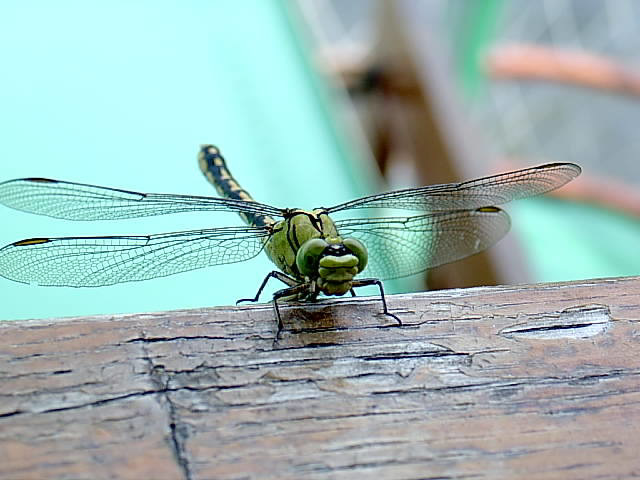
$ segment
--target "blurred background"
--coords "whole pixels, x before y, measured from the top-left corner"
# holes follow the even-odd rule
[[[196,165],[198,145],[212,142],[220,147],[237,179],[259,201],[281,207],[317,208],[388,189],[463,180],[547,162],[571,161],[583,166],[583,176],[552,196],[525,200],[507,206],[513,222],[512,233],[485,253],[385,286],[391,292],[484,285],[568,280],[640,274],[640,256],[635,251],[640,239],[640,171],[637,158],[640,140],[636,135],[640,92],[640,4],[632,0],[393,0],[306,0],[188,1],[114,0],[110,2],[6,0],[0,4],[0,53],[4,72],[0,79],[0,178],[47,177],[146,192],[215,195]],[[154,280],[93,289],[51,288],[22,285],[0,278],[0,319],[38,318],[105,313],[139,312],[233,304],[236,299],[252,295],[272,267],[264,255],[246,262],[210,268]],[[71,222],[30,215],[0,207],[0,245],[24,238],[48,236],[143,234],[241,224],[232,213],[188,214],[114,222]]]

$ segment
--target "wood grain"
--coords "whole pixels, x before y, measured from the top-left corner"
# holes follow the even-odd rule
[[[389,306],[406,324],[397,328],[380,313],[380,302],[370,298],[339,299],[308,306],[293,305],[283,308],[285,327],[281,340],[274,344],[275,323],[270,306],[226,307],[147,314],[0,323],[0,479],[34,478],[341,479],[349,478],[404,479],[433,478],[613,479],[640,476],[640,277],[566,283],[440,291],[388,297]]]

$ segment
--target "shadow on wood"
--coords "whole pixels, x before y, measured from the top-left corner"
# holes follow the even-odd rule
[[[404,320],[405,327],[396,327],[381,313],[378,299],[338,299],[312,305],[295,305],[283,307],[284,332],[279,343],[273,344],[276,326],[270,306],[214,308],[163,313],[1,323],[0,478],[241,478],[274,479],[471,477],[476,478],[625,478],[640,474],[640,354],[637,325],[640,318],[640,277],[567,283],[441,291],[388,297],[390,309]]]

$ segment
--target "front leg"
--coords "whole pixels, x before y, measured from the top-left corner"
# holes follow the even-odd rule
[[[387,306],[382,283],[379,279],[371,278],[367,279],[361,279],[353,281],[352,286],[352,295],[353,293],[353,288],[372,285],[376,285],[379,287],[380,295],[383,307],[383,313],[397,321],[398,325],[402,327],[402,321],[395,315],[389,312]]]
[[[278,327],[275,339],[276,343],[279,340],[280,334],[283,329],[283,323],[281,318],[280,311],[278,305],[278,299],[279,299],[295,295],[297,296],[303,293],[308,293],[310,286],[308,283],[302,283],[291,287],[279,290],[274,293],[272,302],[274,308],[274,312],[277,319],[277,323]]]
[[[281,281],[290,287],[294,287],[300,283],[293,278],[281,272],[277,271],[272,271],[265,277],[254,298],[246,298],[240,299],[236,301],[236,305],[242,302],[257,302],[262,292],[271,278],[274,278]]]

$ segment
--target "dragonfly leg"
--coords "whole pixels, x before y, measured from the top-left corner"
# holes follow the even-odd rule
[[[382,282],[379,279],[372,278],[368,279],[360,279],[353,282],[353,286],[354,288],[372,285],[377,285],[380,292],[380,296],[383,307],[383,313],[397,321],[398,325],[402,327],[402,321],[395,315],[389,312],[387,306]]]
[[[350,292],[352,297],[356,297],[356,293],[352,287],[349,291]]]
[[[265,277],[254,298],[246,298],[240,299],[236,301],[236,305],[242,302],[257,302],[262,292],[271,278],[277,279],[281,281],[290,287],[298,286],[299,282],[283,273],[278,271],[272,271]]]
[[[278,323],[278,327],[275,339],[276,343],[279,340],[280,334],[283,329],[283,323],[281,318],[280,311],[278,305],[278,299],[300,294],[300,293],[304,292],[309,289],[309,284],[304,283],[302,284],[297,284],[294,286],[276,291],[273,296],[272,303],[273,303],[274,311]]]

